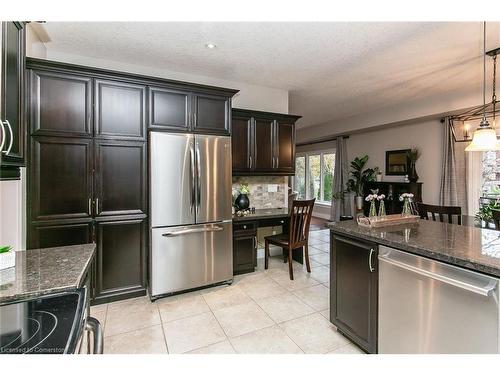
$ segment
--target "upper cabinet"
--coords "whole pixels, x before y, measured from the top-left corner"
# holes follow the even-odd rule
[[[0,136],[0,155],[2,167],[17,167],[25,165],[25,130],[24,107],[24,75],[25,53],[25,24],[22,22],[12,22],[2,22],[2,46],[1,69],[1,85],[0,89],[1,93]]]
[[[193,132],[207,134],[212,134],[229,135],[231,124],[231,96],[223,95],[215,95],[156,87],[149,87],[149,127],[158,130],[166,130],[184,132]]]
[[[131,84],[127,83],[108,80],[101,80],[99,79],[95,81],[95,136],[101,138],[122,138],[141,140],[145,140],[146,136],[146,87],[142,85]]]
[[[295,122],[301,117],[299,116],[238,109],[232,109],[232,141],[233,175],[295,175]]]

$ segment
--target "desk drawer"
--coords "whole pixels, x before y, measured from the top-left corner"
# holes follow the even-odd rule
[[[259,226],[262,227],[270,227],[287,225],[289,221],[289,217],[286,217],[282,218],[276,218],[260,219],[259,222]]]
[[[247,234],[249,230],[251,232],[256,232],[256,231],[258,227],[258,223],[253,221],[245,221],[243,222],[237,222],[233,223],[233,232],[235,233],[241,231],[245,231]]]

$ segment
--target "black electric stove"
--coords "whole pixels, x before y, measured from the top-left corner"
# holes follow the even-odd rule
[[[0,306],[0,354],[54,354],[73,353],[83,329],[84,322],[85,294],[84,289],[76,292],[28,300]]]

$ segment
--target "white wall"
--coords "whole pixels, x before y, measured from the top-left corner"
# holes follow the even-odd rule
[[[233,107],[282,113],[288,113],[288,91],[284,90],[245,83],[219,79],[201,75],[181,73],[168,70],[168,67],[162,69],[119,62],[107,59],[100,59],[84,56],[63,53],[56,51],[50,50],[50,42],[47,45],[47,59],[82,65],[115,70],[146,75],[163,78],[236,89],[240,90],[233,99]]]

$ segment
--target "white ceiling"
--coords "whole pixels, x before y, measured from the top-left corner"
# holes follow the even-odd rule
[[[183,73],[194,74],[290,90],[290,112],[302,115],[301,127],[330,122],[419,100],[477,88],[481,81],[482,24],[478,22],[470,23],[290,23],[285,22],[273,23],[123,23],[72,23],[50,22],[43,25],[50,40],[46,45],[49,50],[160,68]],[[500,23],[488,23],[487,49],[500,47]],[[207,42],[217,43],[217,49],[211,50],[204,47]]]

